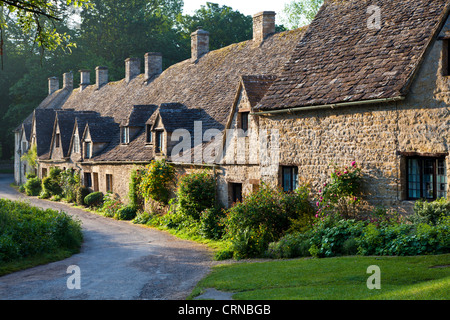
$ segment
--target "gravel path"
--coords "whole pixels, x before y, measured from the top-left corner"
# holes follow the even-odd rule
[[[212,259],[212,251],[205,246],[188,241],[180,240],[166,233],[125,222],[110,219],[62,204],[23,196],[8,185],[13,181],[12,175],[0,175],[0,197],[14,200],[23,199],[38,207],[62,210],[81,220],[84,234],[84,243],[80,253],[66,260],[41,266],[0,277],[0,299],[26,300],[133,300],[137,299],[160,300],[182,300],[186,298],[198,281],[204,277],[215,263]],[[78,266],[80,271],[81,289],[68,289],[67,285],[68,279],[75,274],[67,273],[68,267],[73,265]]]

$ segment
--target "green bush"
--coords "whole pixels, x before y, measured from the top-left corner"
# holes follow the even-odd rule
[[[59,181],[61,188],[61,195],[64,197],[66,201],[71,202],[75,202],[80,205],[80,203],[77,198],[77,194],[81,186],[79,173],[72,169],[66,169],[68,170],[61,171],[59,177]]]
[[[361,236],[364,228],[367,222],[363,221],[357,221],[352,219],[346,220],[334,215],[330,215],[318,219],[314,225],[313,229],[309,232],[311,246],[314,252],[310,252],[312,256],[319,257],[328,257],[337,256],[345,254],[348,254],[349,246],[348,240],[354,241]]]
[[[163,159],[157,161],[153,161],[147,166],[142,171],[140,176],[141,180],[139,186],[139,191],[143,198],[147,200],[153,200],[162,204],[167,205],[170,199],[170,187],[174,181],[175,175],[175,171],[174,167]]]
[[[103,201],[103,193],[101,192],[95,192],[91,193],[84,198],[84,204],[89,207],[99,207],[102,205]]]
[[[118,220],[122,220],[129,221],[133,220],[136,216],[136,210],[134,206],[128,205],[129,206],[125,206],[119,209],[114,216],[115,219]]]
[[[52,210],[43,210],[22,202],[16,202],[0,199],[0,261],[9,261],[38,254],[52,252],[58,249],[69,250],[73,252],[77,252],[81,245],[83,239],[80,222],[73,220],[70,216],[65,213]]]
[[[90,193],[89,189],[87,187],[79,185],[76,190],[76,201],[77,205],[82,206],[86,205],[85,204],[84,200]]]
[[[45,177],[42,181],[42,188],[44,192],[50,196],[56,195],[60,195],[62,194],[62,190],[59,184],[59,181],[56,179],[49,176],[50,177]]]
[[[272,188],[266,185],[262,185],[258,191],[249,195],[242,203],[238,203],[229,210],[226,224],[227,238],[231,240],[234,246],[235,254],[239,258],[261,256],[266,250],[270,242],[278,241],[292,225],[292,221],[296,220],[303,216],[310,218],[314,213],[308,199],[309,191],[306,187],[302,187],[292,193],[285,193],[281,190]]]
[[[225,228],[223,220],[226,216],[226,211],[221,208],[215,207],[209,208],[204,210],[200,215],[200,232],[202,236],[208,239],[219,240],[224,235]]]
[[[288,258],[305,257],[310,256],[309,250],[311,246],[310,238],[308,234],[298,233],[290,233],[281,238],[279,241],[270,243],[268,249],[267,253],[268,257],[278,259],[284,258]]]
[[[310,255],[321,258],[343,255],[353,255],[398,256],[407,256],[433,254],[442,254],[450,252],[450,217],[443,217],[435,225],[425,224],[409,224],[393,222],[389,220],[375,223],[368,221],[347,220],[334,216],[325,216],[317,219],[312,229],[304,233],[289,234],[278,241],[270,244],[268,252],[269,256],[275,258],[290,258]]]
[[[179,181],[177,192],[177,210],[182,214],[191,217],[196,220],[200,220],[200,213],[206,209],[214,207],[216,195],[216,183],[213,175],[206,171],[202,171],[182,176]]]
[[[415,202],[414,209],[414,214],[410,217],[410,221],[416,224],[424,223],[428,224],[432,224],[434,225],[438,222],[440,218],[446,216],[450,216],[450,201],[444,198],[443,198],[430,202],[423,200],[419,200]]]
[[[32,178],[28,179],[24,186],[26,194],[29,196],[39,196],[42,189],[42,183],[40,179],[36,177],[34,178]]]

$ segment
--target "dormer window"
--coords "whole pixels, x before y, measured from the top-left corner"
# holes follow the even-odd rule
[[[148,125],[147,123],[146,128],[146,143],[148,144],[152,143],[152,136],[151,125]]]
[[[76,134],[74,136],[74,141],[73,152],[76,153],[80,153],[80,141],[79,136],[80,135]]]
[[[85,145],[85,157],[86,159],[90,159],[92,156],[92,142],[86,142]]]
[[[156,131],[155,138],[155,152],[157,153],[161,153],[163,148],[164,131]]]
[[[121,143],[124,144],[128,144],[130,141],[130,134],[129,127],[122,127],[121,130]]]
[[[55,146],[56,148],[60,148],[60,134],[56,134],[56,139],[55,144],[56,142]]]
[[[240,113],[241,117],[241,126],[240,128],[245,132],[249,131],[248,130],[249,124],[249,112],[242,112]]]

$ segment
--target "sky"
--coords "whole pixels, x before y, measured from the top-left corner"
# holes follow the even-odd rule
[[[212,0],[208,1],[198,0],[184,0],[184,14],[193,14],[195,10],[199,9],[202,5],[206,5],[206,2],[210,2],[217,3],[222,6],[225,5],[246,15],[250,15],[252,16],[257,13],[263,11],[275,11],[280,18],[285,4],[291,2],[291,0],[225,0]]]

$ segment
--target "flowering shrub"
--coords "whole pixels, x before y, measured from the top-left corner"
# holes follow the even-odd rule
[[[114,197],[111,193],[108,193],[104,195],[103,199],[103,203],[99,211],[105,216],[110,218],[114,217],[119,210],[123,208],[123,203],[118,198]]]
[[[163,158],[163,160],[153,161],[147,166],[145,168],[142,173],[141,181],[139,185],[139,190],[144,198],[147,200],[151,199],[166,205],[168,204],[170,196],[170,186],[173,181],[175,177],[175,171],[172,165],[168,164]]]
[[[323,216],[329,213],[340,213],[347,217],[350,217],[354,215],[356,206],[361,200],[359,196],[359,192],[361,180],[361,169],[357,167],[355,160],[350,165],[342,169],[335,167],[331,175],[331,181],[323,185],[316,200],[317,212],[317,216]]]
[[[302,187],[292,193],[288,194],[279,189],[275,189],[263,184],[260,189],[246,197],[243,202],[237,204],[229,209],[228,216],[226,223],[226,229],[227,239],[232,240],[235,256],[240,258],[261,256],[267,248],[270,242],[278,240],[292,225],[293,221],[304,215],[308,216],[313,216],[314,212],[308,200],[309,192],[306,187]]]

